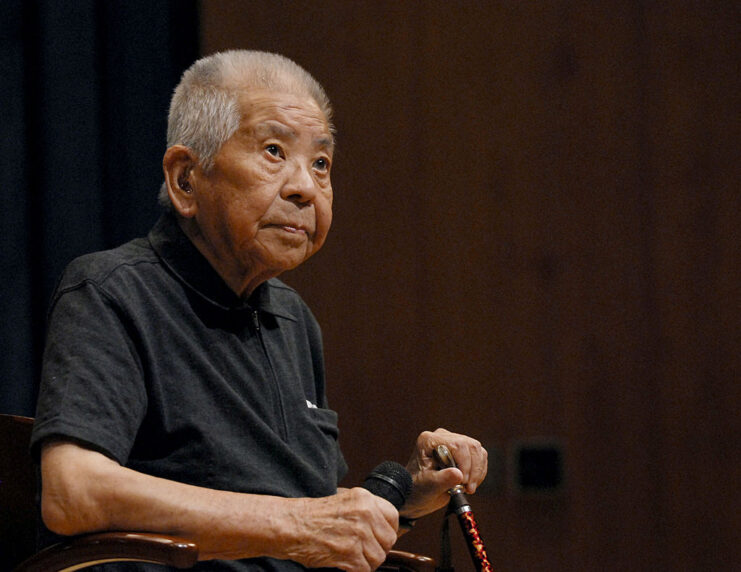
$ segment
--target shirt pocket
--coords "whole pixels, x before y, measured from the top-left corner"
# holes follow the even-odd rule
[[[318,408],[309,408],[309,414],[313,421],[316,429],[323,437],[318,440],[324,443],[313,442],[311,447],[316,447],[313,454],[315,460],[322,460],[324,474],[333,474],[333,490],[326,494],[334,494],[337,485],[347,473],[348,467],[340,449],[339,442],[338,415],[334,410]]]
[[[334,410],[321,408],[310,408],[309,413],[314,423],[322,433],[330,437],[335,441],[337,441],[339,436],[338,419],[338,414]]]

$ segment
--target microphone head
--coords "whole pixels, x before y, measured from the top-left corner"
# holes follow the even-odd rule
[[[413,483],[412,478],[408,471],[401,464],[391,461],[386,461],[376,466],[373,470],[366,478],[362,486],[370,492],[387,500],[398,510],[401,508],[412,490]]]

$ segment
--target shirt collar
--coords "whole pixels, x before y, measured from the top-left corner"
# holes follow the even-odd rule
[[[259,285],[253,292],[248,299],[244,300],[234,293],[181,229],[174,215],[170,213],[164,213],[149,233],[148,239],[152,247],[168,269],[185,285],[209,303],[224,310],[243,311],[259,310],[296,321],[296,317],[285,308],[277,304],[274,298],[270,280]]]

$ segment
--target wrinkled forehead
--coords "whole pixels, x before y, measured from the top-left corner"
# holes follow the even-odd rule
[[[334,146],[334,137],[330,126],[324,113],[314,99],[307,94],[261,89],[240,90],[237,98],[241,116],[240,127],[254,134],[277,136],[286,139],[294,139],[304,134],[309,134],[316,145],[332,150]]]
[[[226,89],[235,94],[241,99],[246,95],[261,93],[271,93],[286,96],[293,96],[298,99],[306,101],[305,105],[314,107],[319,110],[331,133],[334,133],[334,127],[332,123],[332,110],[325,98],[323,92],[318,94],[312,92],[313,84],[308,82],[304,79],[286,71],[259,68],[249,69],[228,68],[223,70],[220,82]],[[317,100],[317,96],[322,97],[321,102]]]

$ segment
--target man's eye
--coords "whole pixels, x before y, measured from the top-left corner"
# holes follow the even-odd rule
[[[266,146],[266,151],[270,154],[276,157],[280,157],[281,155],[281,151],[279,146],[274,144],[271,144]]]
[[[325,158],[320,158],[315,161],[314,165],[318,170],[325,171],[329,168],[329,161]]]

